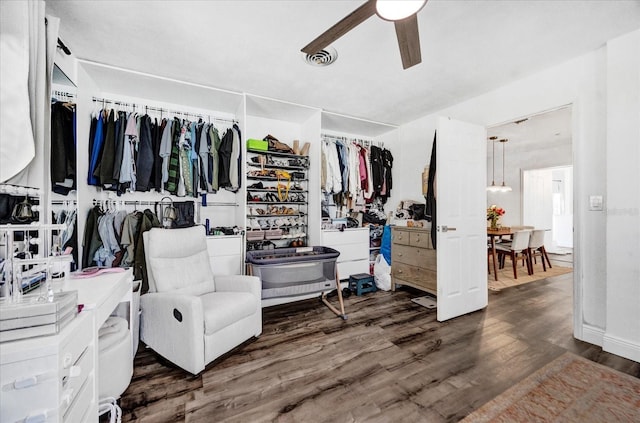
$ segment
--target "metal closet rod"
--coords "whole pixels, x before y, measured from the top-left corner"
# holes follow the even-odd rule
[[[328,140],[332,140],[347,141],[359,143],[366,145],[364,146],[374,145],[378,147],[384,147],[384,142],[380,141],[376,141],[354,138],[348,138],[343,136],[339,136],[326,134],[321,134],[322,138]]]
[[[137,108],[140,107],[145,109],[145,113],[149,111],[156,111],[162,113],[181,115],[188,117],[194,117],[207,118],[211,121],[215,121],[236,124],[239,122],[235,119],[222,118],[214,116],[173,110],[152,106],[125,102],[104,98],[92,97],[92,101],[102,103],[104,108],[107,104],[113,104],[121,106]]]
[[[52,93],[53,96],[56,96],[65,97],[69,99],[75,99],[75,94],[67,92],[55,90],[53,90]]]

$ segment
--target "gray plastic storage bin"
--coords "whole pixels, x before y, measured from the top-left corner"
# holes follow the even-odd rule
[[[326,291],[336,288],[336,260],[340,253],[336,250],[326,247],[308,247],[306,248],[287,248],[275,250],[248,251],[246,260],[251,266],[251,273],[262,280],[262,299],[296,296]]]

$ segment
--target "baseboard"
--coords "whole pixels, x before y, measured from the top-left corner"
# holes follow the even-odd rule
[[[587,324],[582,324],[582,337],[580,340],[602,347],[603,345],[604,334],[604,330]]]
[[[640,344],[610,335],[605,334],[603,340],[602,346],[603,350],[640,363]]]

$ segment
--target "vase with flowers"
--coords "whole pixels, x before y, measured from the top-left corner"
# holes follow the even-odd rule
[[[505,214],[505,210],[502,208],[495,205],[491,205],[487,210],[487,221],[490,222],[490,229],[494,230],[499,228],[499,218]]]

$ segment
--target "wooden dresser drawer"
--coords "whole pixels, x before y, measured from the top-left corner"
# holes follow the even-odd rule
[[[432,249],[432,246],[430,232],[424,231],[416,232],[418,231],[409,233],[409,245],[416,247]]]
[[[431,249],[418,248],[404,245],[393,245],[392,252],[392,264],[400,263],[409,264],[421,268],[436,271],[437,269],[437,260],[436,251]]]
[[[410,245],[410,231],[396,228],[394,228],[392,232],[392,244],[406,245]]]
[[[436,293],[437,289],[437,272],[402,263],[393,263],[391,273],[394,284],[404,284]]]

